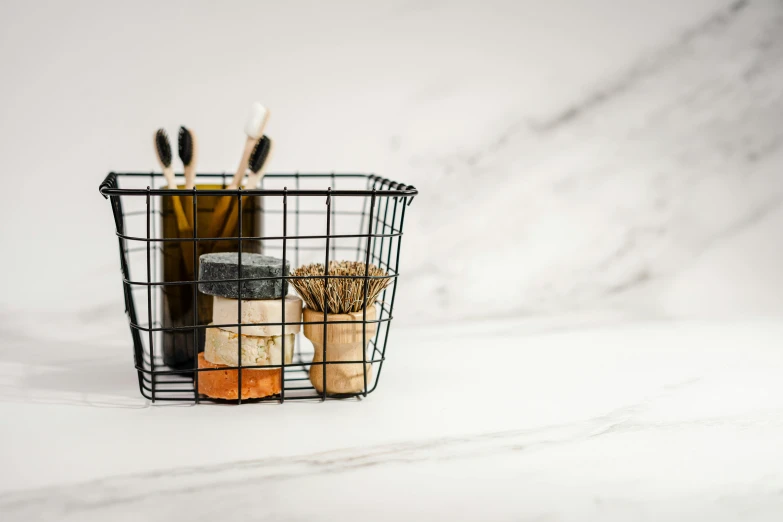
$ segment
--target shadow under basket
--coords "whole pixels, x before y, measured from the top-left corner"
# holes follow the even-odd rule
[[[414,187],[369,174],[266,174],[258,190],[225,190],[230,174],[198,174],[196,189],[171,191],[160,173],[110,173],[100,186],[100,193],[110,201],[119,245],[124,299],[134,350],[134,359],[141,394],[152,401],[211,402],[215,403],[280,402],[296,399],[320,400],[366,396],[377,388],[385,359],[398,281],[401,244],[406,210],[418,192]],[[280,300],[280,322],[260,323],[243,322],[239,305],[235,322],[213,326],[237,331],[237,366],[204,365],[204,335],[212,320],[212,297],[198,292],[198,256],[207,252],[230,252],[271,254],[294,268],[305,264],[347,260],[380,267],[386,276],[357,276],[366,283],[376,277],[390,280],[375,302],[361,302],[361,311],[345,316],[346,320],[307,310],[303,317],[285,317],[285,295]],[[280,355],[264,365],[248,366],[241,357],[242,329],[251,326],[298,330],[291,355],[291,336],[283,335],[279,341]],[[235,399],[214,399],[197,392],[203,372],[218,372],[237,381]],[[222,204],[234,225],[222,227],[214,234],[213,215]],[[247,398],[249,384],[264,380],[272,394],[259,398]],[[340,375],[350,375],[351,386],[329,390]],[[350,351],[338,331],[353,331]],[[236,286],[266,278],[243,277],[240,272]],[[316,276],[329,285],[329,270],[324,275]],[[292,280],[288,274],[273,279]],[[352,356],[338,356],[340,349]]]

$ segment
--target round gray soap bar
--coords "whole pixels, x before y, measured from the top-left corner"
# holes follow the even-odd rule
[[[199,288],[200,292],[210,295],[234,299],[239,298],[237,281],[222,281],[239,278],[238,265],[238,252],[205,254],[200,256],[199,281],[217,281],[215,282],[199,282]],[[252,253],[242,253],[242,278],[271,277],[281,277],[283,273],[282,260],[275,257]],[[287,294],[288,286],[280,279],[241,281],[241,299],[278,299]],[[285,275],[289,274],[290,263],[286,262]]]

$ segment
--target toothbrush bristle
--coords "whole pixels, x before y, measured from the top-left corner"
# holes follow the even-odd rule
[[[181,126],[179,130],[178,139],[178,149],[179,157],[185,166],[187,166],[191,163],[193,155],[193,141],[191,133],[188,129],[183,126]]]
[[[271,146],[271,141],[267,136],[263,136],[258,142],[254,148],[249,159],[248,167],[253,173],[257,173],[263,166],[269,154]]]
[[[172,157],[172,153],[170,143],[166,131],[162,128],[157,131],[155,139],[156,149],[159,159],[163,166],[167,168],[171,165]]]
[[[251,108],[251,112],[245,126],[245,132],[248,137],[255,139],[259,139],[263,133],[264,126],[269,116],[269,111],[258,102],[254,102]]]

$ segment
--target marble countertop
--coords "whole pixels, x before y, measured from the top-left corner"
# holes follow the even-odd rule
[[[133,8],[100,1],[78,10],[67,4],[0,3],[3,35],[27,45],[0,48],[0,70],[20,81],[0,84],[5,129],[0,171],[17,190],[0,208],[0,236],[0,243],[25,254],[4,256],[0,319],[0,515],[2,521],[272,520],[364,520],[703,521],[780,521],[783,515],[783,180],[783,96],[783,2],[770,0],[495,2],[490,9],[473,2],[402,1],[262,5],[256,2],[224,4],[135,2]],[[148,136],[157,127],[193,126],[205,150],[198,170],[218,172],[235,165],[248,103],[257,98],[274,109],[275,171],[373,172],[414,185],[421,191],[405,222],[404,273],[382,377],[376,392],[364,400],[226,406],[149,403],[140,396],[123,309],[116,241],[108,204],[95,190],[106,171],[157,169]],[[198,60],[181,60],[176,69],[161,49],[179,48],[189,41]],[[53,137],[44,155],[32,149],[42,121]],[[504,299],[496,298],[497,274],[503,274]],[[56,172],[57,190],[38,190]],[[182,88],[181,78],[215,78]],[[477,309],[485,317],[519,317],[476,323]],[[259,47],[280,52],[236,52]]]
[[[52,360],[47,333],[9,326],[25,321],[4,314],[0,352],[0,415],[2,419],[0,507],[4,520],[212,520],[225,515],[260,520],[391,520],[442,517],[459,520],[778,520],[783,508],[783,350],[783,322],[777,319],[719,321],[628,321],[603,315],[399,329],[392,332],[388,359],[378,391],[363,400],[233,406],[149,404],[138,395],[126,332],[120,319],[85,323],[96,336],[88,339],[77,328],[60,341],[66,350]],[[54,317],[51,321],[73,324],[79,317]]]

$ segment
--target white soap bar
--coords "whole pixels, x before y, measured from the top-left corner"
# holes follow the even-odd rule
[[[280,365],[283,340],[283,336],[272,336],[266,337],[243,335],[241,348],[242,356],[242,364],[247,366],[268,365]],[[217,328],[207,328],[206,333],[204,357],[209,363],[231,366],[238,366],[238,340],[240,335]],[[287,334],[285,338],[285,360],[287,365],[292,362],[295,340],[295,334]]]
[[[280,325],[262,326],[243,326],[258,323],[282,323],[282,303],[281,299],[263,300],[242,300],[241,313],[241,321],[237,321],[239,300],[214,296],[212,322],[217,325],[242,323],[242,334],[253,336],[277,336],[282,335],[282,329]],[[301,322],[302,312],[302,301],[298,296],[288,295],[285,299],[285,322]],[[285,334],[294,334],[300,332],[301,324],[287,324],[285,328]],[[238,327],[220,327],[234,333],[238,333]]]

